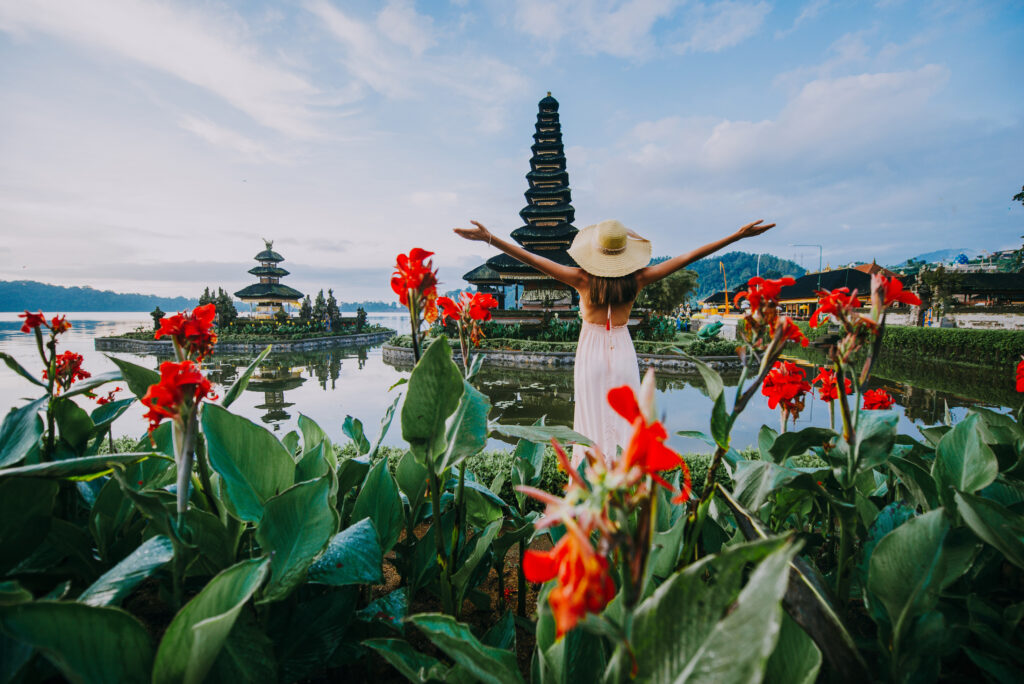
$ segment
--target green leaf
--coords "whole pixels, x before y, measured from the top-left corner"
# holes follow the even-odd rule
[[[332,537],[325,552],[309,567],[308,582],[333,586],[342,586],[352,584],[380,584],[383,577],[382,571],[383,551],[380,546],[377,533],[370,518],[364,518]]]
[[[293,457],[299,452],[299,434],[295,430],[291,430],[281,439],[282,443],[288,451]]]
[[[166,630],[157,651],[152,674],[154,684],[169,684],[182,682],[196,684],[202,681],[218,656],[244,604],[253,596],[267,575],[269,559],[259,558],[240,562],[217,575],[190,601],[179,611]]]
[[[6,633],[35,647],[70,681],[76,684],[106,684],[117,682],[145,684],[149,679],[153,656],[153,649],[149,635],[141,623],[128,613],[116,608],[90,606],[72,602],[39,601],[0,609],[0,624]]]
[[[422,684],[435,681],[446,681],[445,675],[449,668],[435,658],[428,656],[417,651],[406,641],[398,639],[377,638],[363,641],[362,644],[372,649],[410,681]]]
[[[734,475],[736,500],[747,509],[757,511],[772,493],[782,487],[796,488],[814,492],[823,492],[821,488],[817,486],[817,482],[825,478],[829,472],[827,468],[812,472],[808,472],[778,465],[767,461],[743,461],[738,464]]]
[[[59,487],[59,483],[42,479],[8,479],[0,482],[0,576],[4,575],[43,543],[50,529],[52,522],[51,514]]]
[[[45,396],[19,408],[12,408],[5,418],[0,429],[0,468],[12,466],[22,461],[32,448],[38,443],[44,432],[44,424],[39,412],[45,405],[48,400]]]
[[[224,408],[228,408],[242,393],[246,388],[253,373],[269,354],[273,345],[268,345],[247,367],[226,392],[221,404]]]
[[[300,483],[266,502],[264,515],[256,530],[256,537],[263,551],[271,556],[271,578],[259,603],[268,603],[282,599],[304,580],[307,570],[338,530],[339,516],[330,501],[330,478],[325,477],[317,480]]]
[[[108,473],[114,465],[131,463],[148,458],[153,454],[142,452],[131,453],[109,454],[76,458],[4,469],[0,469],[0,479],[30,477],[37,477],[76,480],[90,480]]]
[[[428,485],[428,470],[426,466],[417,461],[415,457],[411,452],[407,451],[400,458],[395,471],[395,480],[400,490],[406,497],[409,503],[410,515],[413,520],[417,519],[418,511],[423,502]]]
[[[728,449],[729,445],[729,441],[730,421],[728,412],[726,408],[724,391],[716,396],[713,404],[710,422],[710,429],[711,435],[717,446],[723,449]]]
[[[144,397],[151,385],[158,384],[160,380],[160,376],[157,371],[149,369],[119,358],[108,355],[106,356],[120,369],[122,377],[127,384],[130,390],[136,397],[140,398]]]
[[[206,404],[202,411],[202,428],[207,440],[208,456],[213,469],[219,473],[227,495],[224,499],[231,513],[241,521],[258,522],[262,516],[265,502],[290,487],[294,481],[295,464],[290,454],[271,432],[247,419],[236,416],[216,404]]]
[[[60,436],[74,451],[79,456],[83,455],[90,439],[94,432],[95,426],[88,413],[72,401],[65,398],[56,398],[51,406],[59,431]]]
[[[929,512],[907,521],[881,539],[870,557],[867,589],[883,603],[893,628],[893,650],[896,658],[900,657],[904,638],[912,627],[916,618],[932,610],[937,604],[940,592],[964,573],[969,566],[971,558],[964,558],[963,554],[946,552],[944,547],[950,527],[942,509]]]
[[[380,546],[386,554],[395,545],[402,530],[404,511],[397,487],[387,465],[387,459],[381,459],[368,473],[356,500],[350,519],[356,521],[368,518],[372,521],[380,539]]]
[[[811,447],[820,447],[831,442],[836,435],[834,431],[824,428],[811,427],[795,432],[789,432],[774,436],[769,428],[762,426],[759,436],[759,445],[768,444],[767,453],[762,452],[762,458],[766,458],[777,464],[782,464],[788,457],[805,454]]]
[[[992,483],[998,475],[998,463],[995,455],[990,448],[982,439],[981,431],[976,428],[979,418],[978,414],[972,414],[959,423],[939,441],[931,473],[937,484],[940,498],[951,503],[952,495],[951,489],[972,493]]]
[[[715,401],[724,392],[724,383],[719,373],[713,369],[702,360],[679,350],[681,355],[696,366],[705,384],[709,398]]]
[[[232,628],[206,679],[210,682],[229,682],[233,684],[261,684],[279,681],[273,643],[251,614],[242,613]]]
[[[436,646],[457,663],[465,668],[477,679],[488,684],[523,684],[514,653],[482,644],[472,633],[469,627],[449,616],[437,614],[421,614],[408,618]]]
[[[1008,561],[1024,569],[1024,517],[991,500],[963,492],[957,492],[954,496],[958,510],[964,521],[977,536],[1000,551]]]
[[[446,444],[445,428],[447,419],[456,409],[463,393],[464,383],[461,373],[451,358],[451,350],[446,337],[441,337],[427,348],[411,373],[407,393],[401,414],[402,435],[419,461],[423,461],[427,458],[432,458],[444,451]]]
[[[779,433],[766,425],[762,425],[758,433],[758,448],[760,456],[762,460],[773,460],[770,451]]]
[[[120,371],[112,371],[96,375],[84,381],[78,382],[68,391],[61,395],[67,398],[85,394],[104,384],[122,380],[122,375]]]
[[[717,446],[714,440],[705,433],[706,432],[695,430],[684,430],[675,432],[680,436],[699,440],[713,448]]]
[[[588,446],[592,444],[589,439],[565,426],[557,425],[507,425],[495,423],[491,425],[491,431],[500,434],[518,439],[524,439],[534,443],[549,445],[553,439],[562,444],[568,444],[573,443]]]
[[[671,577],[637,608],[634,618],[633,644],[639,669],[637,682],[683,681],[693,684],[699,682],[758,682],[776,645],[782,618],[781,601],[786,590],[790,562],[796,553],[797,547],[780,539],[734,545],[717,556],[707,557]],[[749,562],[758,562],[745,587],[740,588]],[[713,567],[716,581],[708,585],[703,576]]]
[[[799,625],[786,615],[784,615],[777,645],[768,662],[765,681],[792,684],[814,684],[822,663],[822,654],[813,641]]]
[[[309,451],[324,441],[330,447],[330,441],[325,431],[313,420],[304,414],[300,414],[298,424],[302,433],[303,451]],[[333,449],[330,449],[332,455],[333,457]]]
[[[27,371],[9,354],[0,352],[0,358],[5,362],[8,367],[30,382],[40,387],[46,388],[47,384]]]
[[[380,422],[381,426],[380,432],[376,441],[370,453],[372,456],[376,456],[385,437],[389,430],[395,414],[398,404],[401,399],[401,395],[398,395],[393,401],[386,411]]]
[[[474,572],[485,556],[495,538],[500,530],[502,524],[502,520],[495,520],[469,542],[470,546],[469,555],[463,559],[459,568],[452,576],[452,582],[456,590],[456,605],[461,605],[467,591]]]
[[[467,382],[464,381],[464,390],[457,409],[447,421],[446,434],[447,448],[437,469],[439,473],[461,463],[467,458],[482,451],[486,445],[488,434],[487,418],[490,410],[490,403],[488,398]]]
[[[133,552],[99,578],[78,597],[78,602],[93,606],[102,606],[117,603],[131,592],[138,583],[149,576],[155,570],[173,559],[173,545],[170,539],[164,536],[154,536],[146,541]]]
[[[358,455],[363,455],[369,453],[371,446],[367,437],[365,436],[363,426],[361,421],[352,417],[351,415],[346,415],[342,429],[344,434],[348,436],[355,444]]]
[[[321,478],[333,470],[327,460],[326,453],[326,449],[329,448],[329,444],[325,442],[321,442],[305,452],[296,466],[295,475],[295,483]]]
[[[96,428],[97,432],[110,426],[111,423],[123,414],[137,400],[130,397],[98,406],[94,409],[90,415],[92,421]]]
[[[881,411],[874,410],[861,412],[857,422],[855,437],[854,461],[857,473],[865,472],[887,461],[891,454],[897,432],[898,414],[893,411]]]
[[[909,457],[895,457],[890,460],[888,466],[897,476],[901,484],[905,486],[913,498],[914,503],[926,511],[936,508],[939,504],[937,487],[927,467],[927,463],[915,458]]]

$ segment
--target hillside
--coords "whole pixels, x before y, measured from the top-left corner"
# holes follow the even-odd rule
[[[198,300],[182,297],[170,298],[134,293],[126,294],[105,290],[97,290],[90,287],[67,287],[22,280],[18,281],[0,281],[0,311],[9,312],[25,310],[51,312],[118,311],[149,312],[158,306],[166,312],[173,312],[196,306]]]
[[[731,252],[721,255],[713,255],[690,264],[687,268],[698,273],[698,285],[694,294],[699,300],[723,289],[723,280],[719,262],[724,264],[730,292],[734,291],[758,273],[758,255],[744,252]],[[767,254],[762,254],[760,260],[760,276],[766,278],[778,278],[784,276],[798,277],[805,274],[806,270],[794,262]]]

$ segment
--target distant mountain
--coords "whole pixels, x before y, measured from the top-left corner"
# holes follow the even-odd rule
[[[97,290],[90,287],[67,287],[23,280],[19,281],[0,281],[0,311],[8,312],[17,311],[72,312],[116,311],[149,312],[158,306],[166,312],[174,312],[197,306],[198,300],[184,297],[170,298],[135,293],[124,294],[106,290]]]
[[[950,248],[948,249],[936,250],[913,257],[913,261],[922,261],[926,263],[935,263],[939,262],[950,261],[962,253],[966,255],[970,260],[981,255],[981,251],[976,249],[968,248]],[[904,263],[895,265],[903,265]]]
[[[724,289],[722,273],[719,263],[724,265],[730,292],[736,291],[758,272],[758,255],[744,252],[732,252],[721,255],[713,255],[690,264],[687,268],[698,273],[698,283],[695,295],[699,300]],[[797,263],[768,254],[762,254],[760,258],[760,276],[766,278],[779,278],[785,276],[800,277],[807,271]]]

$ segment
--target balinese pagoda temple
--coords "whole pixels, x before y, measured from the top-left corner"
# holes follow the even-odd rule
[[[577,265],[566,252],[578,230],[573,225],[574,216],[558,111],[559,103],[548,91],[546,98],[540,99],[529,171],[526,175],[529,187],[525,193],[527,204],[519,213],[525,224],[513,231],[510,236],[527,250],[569,266]],[[516,301],[504,301],[508,288],[522,289],[519,305],[524,309],[545,310],[568,310],[576,304],[576,292],[506,254],[499,254],[463,276],[466,281],[478,287],[480,291],[496,294],[501,308],[514,308]]]
[[[247,271],[258,278],[258,282],[235,292],[235,296],[241,300],[250,304],[251,313],[254,318],[271,318],[280,310],[289,305],[298,307],[304,294],[295,289],[280,283],[282,277],[287,276],[290,272],[277,265],[285,259],[272,249],[273,241],[264,239],[265,249],[254,257],[259,265]]]

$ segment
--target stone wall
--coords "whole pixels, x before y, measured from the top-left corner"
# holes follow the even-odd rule
[[[955,310],[948,313],[944,316],[944,320],[950,323],[949,327],[972,329],[1003,330],[1024,330],[1024,313],[990,313],[981,309],[976,311],[970,310]],[[890,311],[886,317],[886,325],[900,325],[911,326],[916,322],[916,314],[908,312],[897,312]]]
[[[284,352],[307,351],[378,344],[387,340],[396,334],[394,330],[380,332],[338,336],[329,336],[299,340],[271,341],[272,352]],[[117,337],[105,337],[94,340],[95,350],[147,354],[168,355],[173,354],[173,343],[169,340],[139,340]],[[266,348],[268,342],[226,342],[215,345],[215,354],[234,353],[249,353],[258,354]]]
[[[548,352],[482,349],[472,352],[483,356],[483,365],[488,367],[563,370],[570,370],[574,367],[575,352],[552,351]],[[680,355],[670,354],[638,354],[639,363],[642,369],[652,367],[659,372],[689,374],[697,372],[697,366]],[[384,345],[382,349],[383,360],[391,365],[410,366],[414,363],[412,348]],[[702,361],[719,371],[738,370],[742,367],[739,358],[735,356],[726,357],[702,357]],[[458,365],[462,363],[460,350],[455,349],[452,356]]]

